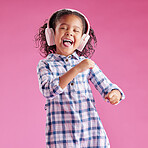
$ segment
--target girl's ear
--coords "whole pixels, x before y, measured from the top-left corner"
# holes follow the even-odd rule
[[[47,41],[48,46],[50,46],[55,45],[54,34],[54,30],[52,28],[48,28],[48,26],[45,30],[46,41]]]
[[[81,39],[79,47],[78,46],[77,50],[82,51],[85,46],[87,43],[90,37],[89,35],[85,34],[83,34]]]

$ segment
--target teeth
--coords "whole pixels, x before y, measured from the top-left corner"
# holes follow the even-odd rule
[[[70,42],[72,45],[72,41],[67,39],[64,39],[63,42]]]

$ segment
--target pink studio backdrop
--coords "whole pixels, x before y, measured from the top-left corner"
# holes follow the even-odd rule
[[[40,59],[42,59],[35,47],[33,39],[39,28],[47,17],[57,9],[66,8],[71,8],[79,10],[86,15],[95,31],[98,41],[98,45],[95,53],[92,58],[107,76],[112,81],[122,88],[126,96],[126,100],[125,100],[117,106],[115,106],[105,103],[98,92],[93,88],[94,95],[97,105],[97,109],[111,143],[111,148],[142,148],[147,147],[148,127],[148,112],[147,107],[148,101],[147,97],[148,71],[147,64],[148,66],[148,27],[148,1],[144,0],[126,0],[122,1],[114,0],[55,0],[30,0],[26,1],[12,0],[0,1],[0,68],[1,66],[0,78],[0,148],[45,148],[45,117],[46,117],[44,109],[45,99],[39,91],[36,71],[36,67]]]

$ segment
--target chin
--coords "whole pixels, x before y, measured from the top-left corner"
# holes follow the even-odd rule
[[[66,48],[65,52],[62,52],[68,55],[73,53],[75,50],[67,49]]]

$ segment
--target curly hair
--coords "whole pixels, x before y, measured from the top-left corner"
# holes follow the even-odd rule
[[[53,30],[55,31],[56,26],[56,22],[60,20],[59,19],[65,15],[69,15],[73,14],[77,16],[82,20],[83,28],[83,33],[86,33],[87,31],[87,23],[84,17],[79,13],[75,11],[74,12],[69,10],[64,9],[59,11],[58,11],[51,16],[50,20],[46,19],[43,26],[39,28],[39,32],[34,36],[36,45],[36,48],[39,48],[40,52],[40,54],[42,57],[46,57],[51,53],[56,53],[56,45],[50,46],[48,46],[46,39],[45,32],[46,27],[47,29],[47,23],[49,20],[49,27],[54,29]],[[91,26],[90,27],[89,35],[90,37],[87,43],[82,51],[80,51],[76,49],[76,53],[80,56],[91,57],[95,51],[95,48],[97,44],[97,40],[93,30]]]

